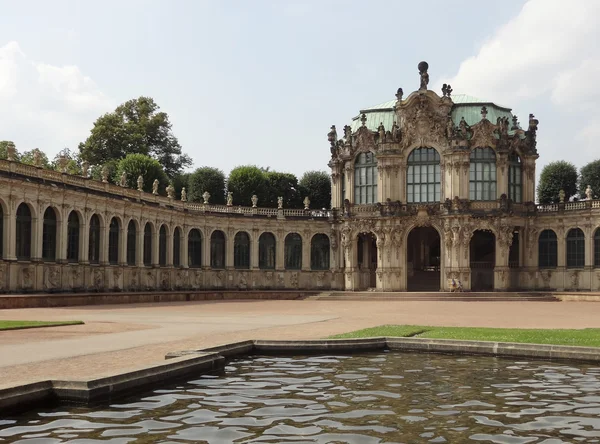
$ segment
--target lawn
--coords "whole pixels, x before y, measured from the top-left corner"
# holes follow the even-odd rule
[[[460,327],[445,327],[402,325],[384,325],[333,336],[331,338],[358,338],[387,336],[392,337],[409,337],[424,338],[470,340],[543,344],[578,346],[600,347],[600,329],[596,328],[578,329],[520,329],[494,328]]]
[[[10,321],[0,320],[0,330],[7,330],[26,329],[30,328],[51,327],[56,326],[75,325],[79,325],[84,323],[81,321],[54,321],[50,322],[44,321]]]

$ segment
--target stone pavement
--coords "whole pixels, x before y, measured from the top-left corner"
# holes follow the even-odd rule
[[[0,388],[47,379],[85,379],[141,367],[162,361],[167,352],[188,349],[203,348],[228,342],[250,339],[311,339],[382,324],[408,324],[462,326],[541,328],[573,328],[600,327],[600,304],[587,302],[557,303],[519,302],[378,301],[245,301],[96,306],[0,310],[0,320],[83,320],[85,325],[0,332]]]

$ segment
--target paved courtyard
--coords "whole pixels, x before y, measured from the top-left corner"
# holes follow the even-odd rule
[[[404,324],[539,328],[575,328],[600,327],[600,303],[586,302],[556,303],[532,302],[319,301],[306,300],[302,301],[245,301],[96,306],[0,310],[0,320],[83,320],[84,325],[0,332],[0,388],[47,379],[87,379],[163,361],[165,354],[171,351],[202,348],[229,342],[250,339],[302,339],[323,338],[333,334],[384,324]]]

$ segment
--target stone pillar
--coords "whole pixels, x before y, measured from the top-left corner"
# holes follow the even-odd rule
[[[230,230],[228,235],[226,238],[225,264],[225,269],[234,268],[234,244],[235,234],[233,230]]]
[[[125,227],[124,222],[120,224],[119,233],[119,240],[118,261],[119,265],[123,266],[127,265],[127,227]]]
[[[180,261],[181,267],[185,268],[189,268],[189,263],[188,240],[188,227],[184,225],[182,228],[180,252],[181,252],[181,256]],[[201,246],[201,265],[206,267],[206,263],[204,261],[204,252],[206,249],[206,243],[205,239],[202,239]]]
[[[159,262],[159,230],[160,232],[158,225],[155,225],[155,229],[152,233],[152,265],[153,267],[157,267]]]
[[[166,246],[166,266],[169,267],[173,267],[173,250],[174,236],[175,228],[171,227],[167,230],[166,239],[167,239]],[[181,253],[181,248],[180,251]]]
[[[144,267],[144,262],[143,258],[144,256],[144,231],[145,225],[142,224],[140,220],[140,225],[136,232],[136,267]]]
[[[281,271],[285,270],[285,235],[282,230],[276,237],[276,270]]]
[[[358,236],[352,236],[352,238],[343,242],[343,247],[345,258],[344,281],[344,290],[356,290],[359,288],[360,272],[358,268],[358,254],[357,256],[358,249],[357,244],[358,240]]]
[[[353,165],[346,165],[345,172],[346,185],[345,190],[346,199],[349,199],[350,203],[354,203],[355,199],[354,194],[354,169]]]
[[[57,218],[57,228],[56,251],[56,263],[66,263],[67,248],[68,226],[68,213],[65,218],[64,214],[60,215],[60,219]]]
[[[509,260],[509,250],[512,242],[506,239],[503,234],[501,234],[496,236],[495,260],[494,277],[494,290],[505,290],[509,287],[510,279],[510,270],[508,266]]]
[[[206,237],[202,239],[202,267],[206,269],[211,268],[211,235],[207,235]],[[187,240],[185,248],[189,255]],[[190,256],[186,256],[186,262],[189,265],[188,261]],[[210,233],[207,229],[204,233]],[[186,236],[186,240],[189,236],[189,232]]]
[[[3,217],[4,217],[4,235],[3,240],[4,258],[9,261],[13,261],[16,260],[16,210],[11,201],[7,206],[7,210]]]
[[[250,244],[250,269],[259,270],[259,239],[257,229],[253,233],[252,238]]]
[[[104,222],[100,229],[100,250],[99,263],[102,265],[108,265],[108,248],[109,232],[110,220],[104,220]]]
[[[83,221],[80,225],[79,240],[79,262],[82,264],[89,264],[89,227],[87,219],[86,220],[84,215]]]
[[[43,228],[43,215],[41,216],[36,212],[32,212],[31,227],[31,261],[40,261],[42,257],[42,250]]]
[[[311,259],[311,234],[306,232],[302,238],[302,271],[311,271],[310,257]]]
[[[497,187],[497,194],[496,199],[500,199],[501,195],[504,194],[508,197],[508,171],[509,169],[507,161],[507,154],[497,154],[497,159],[496,163],[497,167],[496,169]]]

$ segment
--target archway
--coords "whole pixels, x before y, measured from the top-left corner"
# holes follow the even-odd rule
[[[362,233],[358,235],[357,244],[357,261],[360,278],[359,288],[363,289],[372,288],[376,288],[376,272],[378,264],[378,255],[375,235],[371,233]]]
[[[415,227],[409,234],[407,244],[407,291],[440,291],[440,274],[441,244],[439,234],[435,228],[431,227]]]
[[[489,291],[494,289],[494,278],[495,256],[496,241],[495,236],[492,232],[487,231],[478,230],[474,232],[470,242],[470,257],[471,279],[471,290],[476,291]]]

